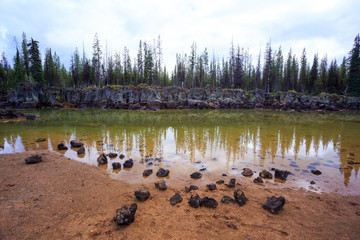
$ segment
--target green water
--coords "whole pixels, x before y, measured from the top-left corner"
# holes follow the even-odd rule
[[[205,168],[203,181],[207,180],[206,175],[219,176],[223,173],[240,178],[245,178],[240,174],[242,168],[249,167],[256,172],[251,179],[246,177],[245,181],[252,181],[262,169],[276,168],[293,172],[286,182],[269,181],[283,186],[302,187],[317,191],[331,191],[356,194],[360,194],[360,182],[357,177],[360,164],[360,112],[307,112],[303,113],[291,112],[243,110],[170,110],[153,112],[144,111],[110,110],[92,109],[88,110],[32,110],[23,112],[34,114],[41,117],[34,121],[0,121],[0,153],[9,153],[25,151],[50,149],[57,152],[57,144],[63,142],[69,146],[69,140],[78,139],[85,143],[86,153],[79,157],[74,149],[60,152],[69,158],[93,165],[97,165],[96,159],[101,152],[109,153],[113,152],[125,154],[126,158],[134,158],[135,166],[129,170],[112,171],[111,163],[116,161],[124,162],[118,158],[111,159],[107,165],[101,166],[115,178],[130,182],[151,181],[142,177],[142,171],[147,168],[147,159],[162,158],[161,162],[149,167],[155,171],[160,167],[169,168],[171,172],[169,181],[177,179],[186,181],[192,171]],[[313,168],[323,172],[319,177],[310,173]],[[310,180],[314,180],[316,184],[310,187]],[[45,141],[37,142],[40,138],[45,138]]]

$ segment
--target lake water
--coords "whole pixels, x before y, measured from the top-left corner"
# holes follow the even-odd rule
[[[222,177],[222,173],[251,182],[261,170],[275,168],[292,172],[287,181],[269,180],[270,183],[288,187],[302,187],[315,191],[330,191],[345,194],[360,194],[360,181],[357,177],[360,165],[360,112],[290,112],[243,110],[167,110],[154,112],[142,111],[86,109],[88,110],[30,110],[22,112],[38,115],[39,119],[32,121],[0,121],[0,153],[10,153],[34,150],[48,150],[57,151],[57,145],[62,141],[68,146],[71,139],[78,139],[85,144],[86,153],[78,157],[75,148],[60,152],[69,158],[92,165],[98,165],[96,160],[100,153],[123,153],[126,157],[123,161],[118,158],[110,159],[109,164],[100,166],[115,178],[131,183],[153,181],[157,176],[151,176],[147,179],[142,177],[143,169],[153,168],[155,173],[161,167],[170,169],[171,173],[168,181],[188,181],[190,173],[203,168],[202,182],[208,181],[207,175]],[[130,158],[134,159],[134,168],[112,171],[111,162],[122,162]],[[257,172],[250,178],[246,178],[241,175],[242,169],[248,167]],[[312,169],[318,169],[323,173],[318,176],[311,173]],[[309,184],[312,180],[317,183],[313,185]]]

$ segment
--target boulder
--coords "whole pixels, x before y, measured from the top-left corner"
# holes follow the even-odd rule
[[[119,162],[113,162],[112,164],[113,170],[121,169],[121,163]]]
[[[120,225],[129,225],[134,222],[135,218],[135,214],[137,210],[137,204],[135,203],[133,203],[129,205],[126,205],[116,211],[116,215],[115,219],[117,224]]]
[[[228,187],[231,188],[235,187],[236,179],[235,178],[231,178],[228,184],[224,184]]]
[[[208,184],[206,185],[209,191],[210,189],[211,191],[216,189],[216,184],[212,183],[213,184]]]
[[[170,171],[168,170],[166,170],[162,168],[161,168],[157,171],[156,175],[159,177],[165,177],[169,175]]]
[[[228,196],[227,197],[226,195],[222,197],[221,202],[226,204],[230,203],[234,203],[235,201],[232,197]]]
[[[278,197],[273,196],[269,198],[265,202],[262,207],[272,213],[275,214],[279,212],[281,210],[285,203],[285,198],[281,196],[277,198]]]
[[[159,190],[163,191],[167,189],[167,186],[165,180],[161,180],[157,182],[155,182],[155,188],[159,189]]]
[[[134,163],[133,159],[129,158],[131,159],[126,160],[123,164],[124,168],[132,168]]]
[[[192,207],[196,208],[200,206],[201,200],[201,198],[197,195],[195,196],[191,195],[190,200],[189,198],[188,204]]]
[[[136,199],[142,202],[146,200],[150,197],[150,193],[149,190],[145,189],[138,189],[134,191],[134,192]]]
[[[258,175],[262,178],[270,179],[274,178],[273,177],[272,173],[268,172],[270,171],[264,170]]]
[[[27,115],[25,115],[26,120],[34,120],[38,117],[37,116],[29,114]]]
[[[285,181],[286,180],[287,180],[288,175],[292,173],[290,172],[285,170],[281,170],[275,169],[275,178],[277,178]]]
[[[80,154],[78,155],[83,154],[85,153],[85,149],[83,145],[82,147],[81,147],[77,150],[77,154]]]
[[[206,197],[202,198],[200,202],[200,206],[203,206],[209,208],[216,208],[218,206],[218,202],[213,198]]]
[[[174,206],[175,205],[178,203],[182,202],[183,200],[182,196],[178,193],[174,193],[176,194],[174,195],[170,198],[170,204]]]
[[[260,177],[258,177],[254,179],[253,182],[256,183],[263,183],[263,179]]]
[[[77,140],[72,140],[71,142],[70,140],[71,147],[78,148],[83,146],[83,143]]]
[[[151,169],[145,169],[143,172],[143,176],[147,177],[151,175],[153,172],[153,170]]]
[[[239,206],[243,206],[246,202],[248,200],[245,195],[243,191],[239,189],[234,191],[234,196],[235,202],[239,204]]]
[[[97,159],[98,164],[107,164],[107,162],[108,162],[106,157],[104,153],[100,154],[100,155]]]
[[[119,157],[121,159],[125,158],[125,155],[124,154],[120,154]]]
[[[60,150],[67,150],[68,149],[67,145],[66,147],[64,143],[61,143],[57,145],[57,149]]]
[[[118,154],[116,153],[110,153],[106,155],[110,158],[114,158],[117,157]]]
[[[253,175],[253,171],[252,170],[248,168],[244,168],[242,173],[240,173],[244,176],[252,176]]]
[[[25,161],[26,164],[35,164],[41,162],[42,162],[42,156],[38,155],[33,155],[31,156],[26,158]]]
[[[203,175],[199,172],[195,172],[191,174],[190,177],[194,179],[200,179],[202,176]]]
[[[191,190],[195,190],[200,189],[198,187],[194,185],[190,185],[189,187],[185,186],[185,192],[187,193],[191,191]]]

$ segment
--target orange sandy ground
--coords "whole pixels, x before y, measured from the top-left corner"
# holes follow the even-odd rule
[[[209,192],[205,186],[199,185],[200,189],[192,192],[203,196],[213,197],[220,203],[216,209],[199,208],[195,209],[189,206],[187,202],[192,193],[185,193],[184,189],[191,181],[168,186],[166,191],[156,190],[153,183],[132,185],[113,179],[102,169],[67,159],[57,152],[39,151],[4,155],[0,155],[0,239],[360,239],[360,196],[345,196],[334,194],[319,194],[302,190],[275,187],[268,184],[259,185],[247,183],[242,186],[236,186],[244,191],[249,201],[242,207],[235,204],[223,204],[219,201],[223,195],[232,196],[234,190],[220,184],[215,191]],[[138,206],[134,223],[128,226],[117,226],[113,219],[117,208],[136,201]],[[272,195],[286,197],[286,205],[276,216],[262,209],[262,204]],[[147,187],[151,193],[151,198],[144,202],[137,202],[132,191],[141,187]],[[43,162],[27,166],[23,159],[35,153],[43,155]],[[176,206],[169,205],[169,199],[176,192],[180,192],[185,200]],[[223,178],[227,183],[228,178]]]

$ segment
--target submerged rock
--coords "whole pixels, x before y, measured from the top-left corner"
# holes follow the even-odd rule
[[[215,184],[224,184],[224,180],[219,180],[215,182],[217,183]]]
[[[118,225],[128,225],[134,222],[135,218],[135,214],[137,210],[137,204],[135,203],[133,203],[129,205],[126,205],[116,211],[116,215],[115,219]]]
[[[117,157],[117,153],[110,153],[106,155],[110,158],[114,158]]]
[[[211,191],[216,189],[216,184],[212,183],[213,184],[207,184],[207,186],[208,190],[212,190]]]
[[[100,154],[100,155],[97,159],[98,164],[106,164],[108,162],[106,157],[104,153]]]
[[[262,178],[268,179],[272,179],[273,177],[272,173],[268,172],[270,171],[264,170],[258,175]]]
[[[77,140],[72,140],[71,142],[70,140],[71,147],[78,148],[83,146],[83,143]]]
[[[37,141],[35,142],[42,142],[46,141],[46,138],[39,138],[35,140]]]
[[[129,158],[131,159],[126,160],[123,164],[124,168],[132,168],[134,163],[133,159]]]
[[[190,177],[194,179],[200,179],[202,176],[203,175],[199,172],[195,172],[191,174]]]
[[[163,191],[167,189],[167,186],[165,180],[161,180],[157,182],[155,182],[155,188],[156,188]]]
[[[165,177],[169,175],[170,171],[168,169],[166,170],[162,168],[161,168],[157,171],[156,175],[159,177]]]
[[[64,143],[61,143],[57,145],[58,150],[66,150],[69,148],[67,147],[66,147]]]
[[[121,163],[119,162],[113,162],[112,164],[113,170],[121,169]]]
[[[249,168],[244,168],[242,173],[240,173],[244,176],[252,176],[253,175],[253,171]]]
[[[260,177],[258,177],[254,179],[253,182],[256,183],[263,183],[263,179]]]
[[[319,170],[311,170],[311,173],[315,175],[319,175],[323,173]]]
[[[37,116],[29,114],[30,115],[25,115],[26,120],[34,120],[38,117]]]
[[[190,200],[189,198],[188,204],[192,207],[196,208],[200,206],[201,200],[199,196],[197,195],[195,196],[191,195]]]
[[[246,202],[248,200],[245,195],[243,191],[239,189],[235,191],[234,192],[234,196],[235,202],[239,204],[241,206],[243,206]]]
[[[77,154],[80,154],[78,155],[83,154],[85,153],[85,149],[83,145],[82,147],[81,147],[77,150]]]
[[[121,159],[125,158],[125,155],[124,154],[120,154],[119,157]]]
[[[185,192],[187,193],[191,191],[192,190],[198,190],[199,188],[198,187],[194,185],[190,185],[189,187],[185,186]]]
[[[235,178],[231,178],[228,184],[224,184],[228,187],[231,188],[235,187],[236,179]]]
[[[310,180],[310,184],[314,185],[315,183],[316,185],[316,182],[312,180],[311,182]]]
[[[151,175],[153,172],[153,170],[151,169],[145,169],[143,172],[143,176],[147,177]]]
[[[137,200],[142,201],[142,202],[146,200],[150,197],[150,193],[149,190],[145,189],[138,189],[134,191],[135,196]]]
[[[277,178],[283,180],[287,180],[288,175],[289,175],[292,173],[286,170],[281,170],[275,169],[275,178]]]
[[[222,197],[221,202],[226,204],[230,203],[234,203],[235,201],[232,197],[228,196],[227,197],[226,195]]]
[[[218,202],[213,198],[205,197],[201,199],[200,204],[202,206],[210,208],[216,208],[218,206]]]
[[[42,156],[38,155],[33,155],[31,156],[26,158],[25,161],[26,164],[35,164],[41,162],[42,162]]]
[[[170,198],[170,204],[174,206],[175,205],[178,203],[182,202],[183,200],[182,196],[178,193],[174,193],[176,194],[174,195]]]
[[[278,198],[274,196],[273,196],[269,198],[265,202],[262,207],[270,212],[274,214],[278,213],[284,205],[285,203],[285,198],[281,196]]]

